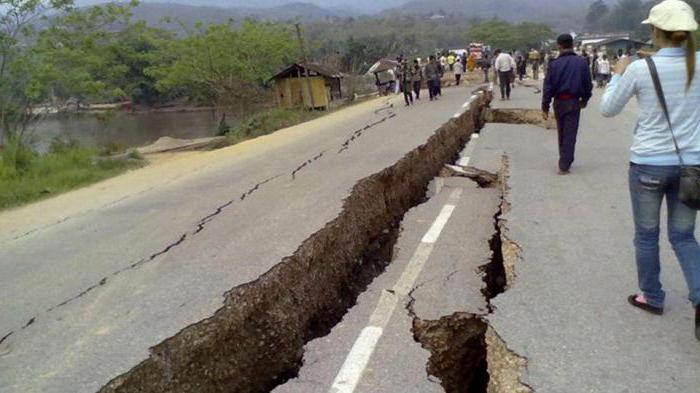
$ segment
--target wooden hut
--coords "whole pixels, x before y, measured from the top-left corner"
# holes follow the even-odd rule
[[[278,104],[282,107],[289,108],[298,107],[313,108],[328,108],[331,101],[341,99],[342,97],[341,84],[342,75],[322,65],[315,63],[302,64],[296,62],[270,79],[275,81]],[[313,104],[309,94],[308,83],[311,83],[311,90],[313,94]],[[306,80],[308,70],[309,81]]]

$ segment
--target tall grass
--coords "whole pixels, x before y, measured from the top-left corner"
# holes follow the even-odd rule
[[[74,143],[55,142],[49,154],[41,155],[34,152],[30,147],[18,140],[9,139],[0,152],[0,209],[6,209],[44,198],[99,181],[120,174],[127,170],[141,165],[141,161],[137,159],[123,159],[115,160],[98,158],[96,149],[81,147]]]

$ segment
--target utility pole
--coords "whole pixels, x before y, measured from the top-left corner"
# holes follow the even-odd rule
[[[307,88],[310,99],[312,110],[316,109],[315,103],[309,71],[308,66],[308,60],[305,49],[304,44],[303,38],[301,32],[300,24],[296,22],[295,26],[299,45],[305,70],[305,76]]]

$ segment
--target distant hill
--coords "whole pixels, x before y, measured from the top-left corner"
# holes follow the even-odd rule
[[[178,31],[182,30],[181,24],[191,28],[196,22],[211,23],[222,23],[230,20],[241,21],[247,18],[282,21],[297,20],[304,22],[331,20],[359,15],[359,10],[364,8],[368,2],[363,0],[342,3],[334,0],[307,0],[303,2],[291,2],[287,0],[256,0],[255,2],[238,0],[187,0],[187,4],[177,3],[184,0],[157,0],[162,2],[144,0],[133,11],[134,20],[146,20],[151,25]],[[531,21],[547,23],[556,30],[563,31],[580,30],[586,11],[587,3],[580,0],[410,0],[376,0],[373,2],[385,5],[400,4],[369,17],[379,17],[398,14],[407,14],[427,17],[442,13],[467,19],[475,18],[488,19],[496,17],[513,22]],[[228,7],[205,5],[226,2]],[[314,3],[323,3],[336,8],[322,7]],[[239,6],[244,3],[248,6]]]
[[[143,20],[154,26],[175,30],[181,29],[181,23],[188,27],[194,26],[196,22],[209,23],[223,23],[230,20],[241,21],[247,18],[253,18],[263,20],[289,20],[314,21],[330,19],[348,16],[340,11],[332,11],[307,3],[290,3],[265,9],[261,9],[249,7],[227,8],[208,6],[197,6],[174,3],[165,3],[143,2],[134,8],[132,14],[134,20]]]
[[[483,19],[498,18],[513,22],[533,21],[547,23],[563,31],[579,28],[583,21],[589,3],[581,0],[412,0],[400,6],[383,11],[384,14],[397,12],[418,15],[435,15],[439,14],[458,15]]]
[[[358,15],[363,14],[372,14],[377,13],[385,9],[400,6],[409,0],[355,0],[351,1],[343,0],[301,0],[305,3],[311,4],[334,13]],[[299,2],[300,0],[258,0],[253,1],[247,0],[142,0],[142,3],[163,3],[183,5],[187,5],[195,7],[215,7],[233,9],[266,9],[283,7],[291,3]],[[109,0],[76,0],[78,6],[85,6],[108,2]]]

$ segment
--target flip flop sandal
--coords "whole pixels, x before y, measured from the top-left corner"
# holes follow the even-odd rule
[[[628,297],[628,302],[633,306],[641,309],[647,312],[657,315],[662,315],[665,310],[661,307],[657,307],[644,303],[640,302],[636,299],[638,295],[635,294]]]

